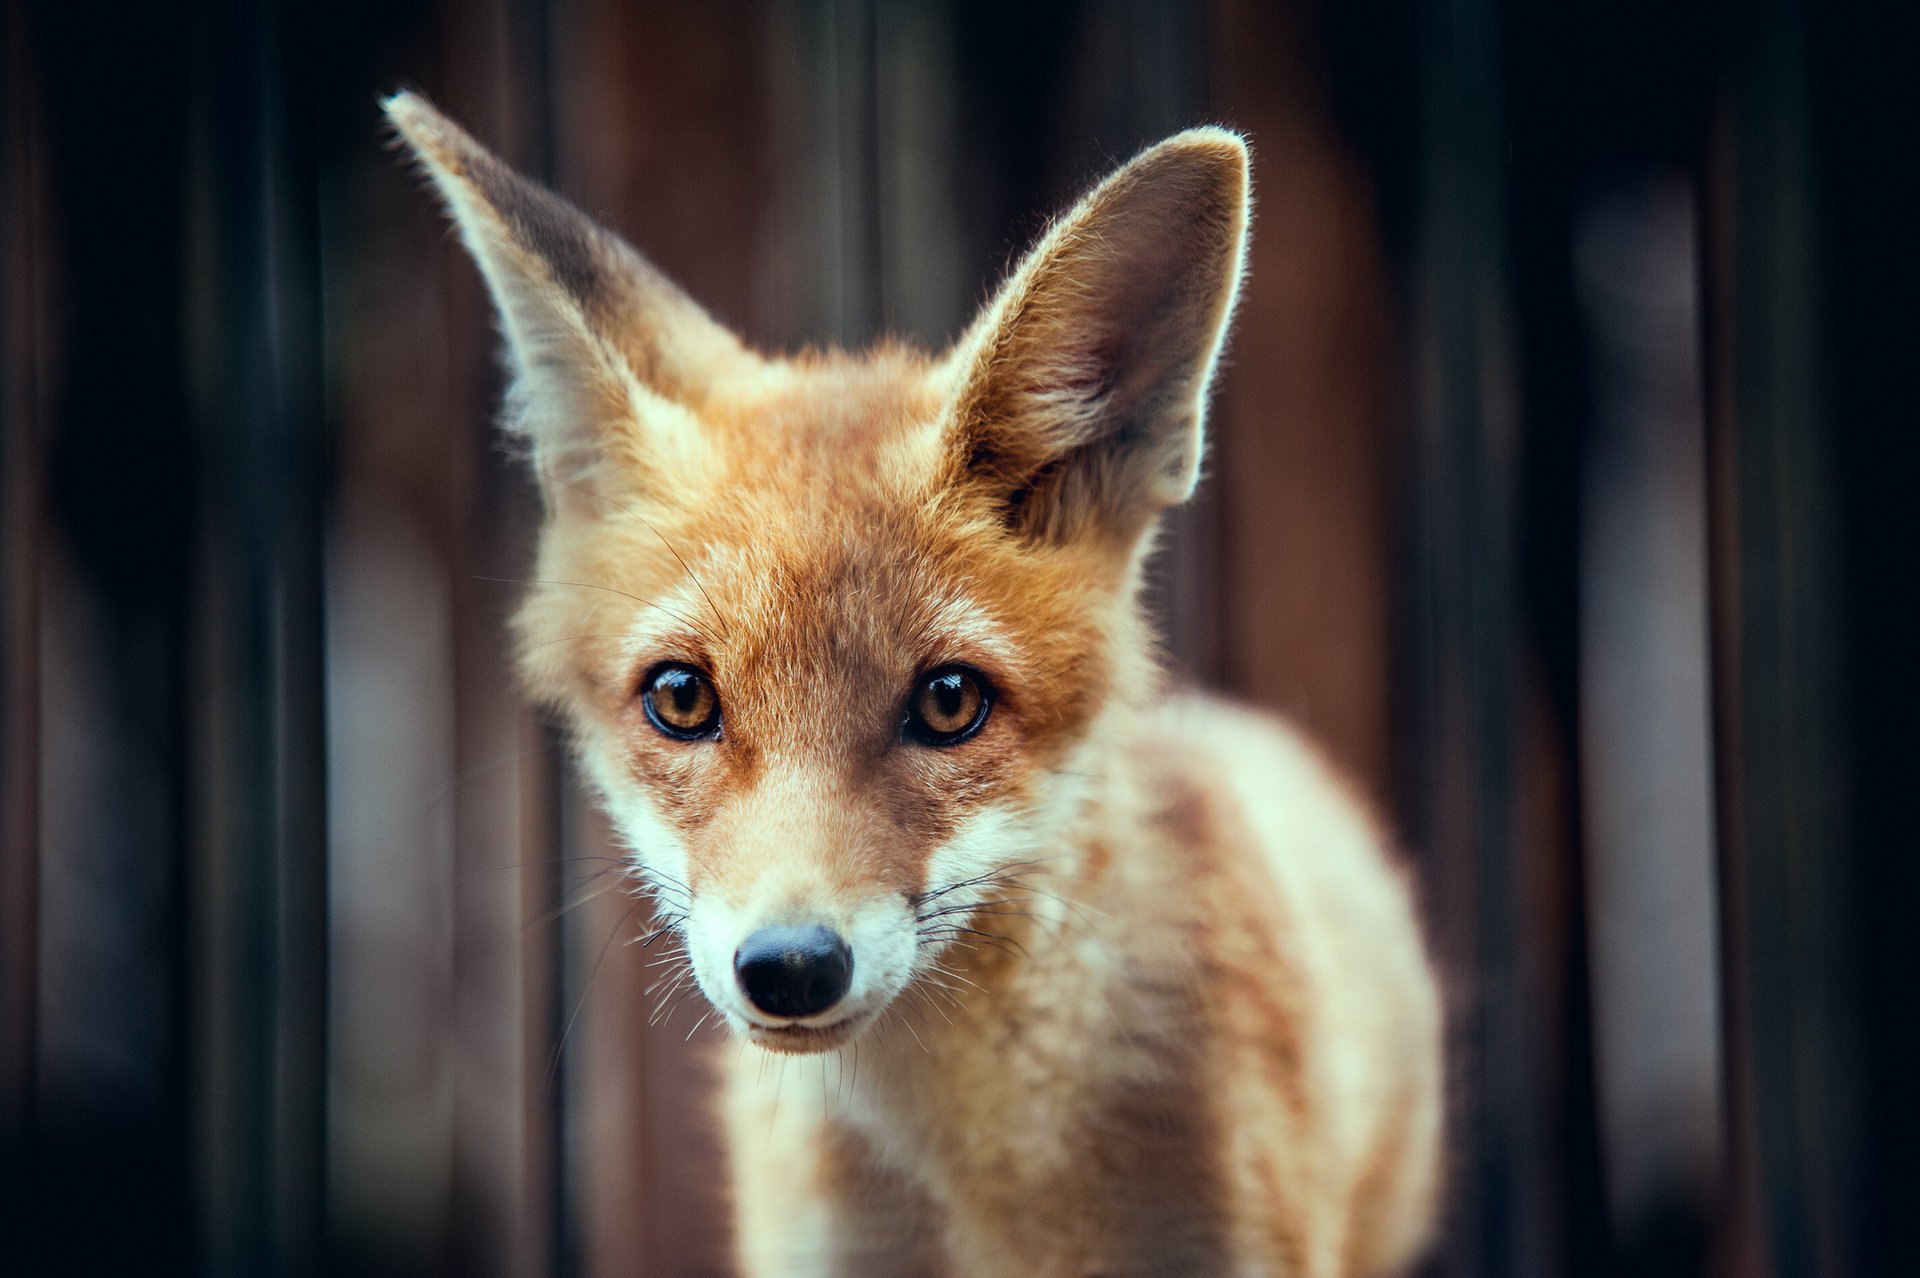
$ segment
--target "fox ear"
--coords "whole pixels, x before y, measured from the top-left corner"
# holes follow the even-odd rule
[[[598,484],[610,459],[640,463],[625,469],[663,472],[699,447],[693,413],[716,380],[758,362],[736,339],[632,248],[560,197],[518,175],[419,95],[403,91],[385,100],[384,111],[440,194],[466,246],[481,270],[498,310],[513,380],[506,417],[508,427],[527,438],[550,507]]]
[[[1241,138],[1220,128],[1199,128],[1179,134],[1147,150],[1117,171],[1053,226],[994,299],[954,353],[961,366],[955,417],[960,464],[1004,499],[1009,522],[1035,535],[1058,541],[1093,534],[1130,542],[1162,508],[1186,500],[1198,479],[1207,392],[1241,279],[1249,208],[1247,150]]]

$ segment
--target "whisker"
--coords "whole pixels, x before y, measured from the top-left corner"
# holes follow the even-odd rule
[[[627,506],[630,513],[650,530],[667,548],[699,591],[722,628],[722,633],[730,637],[732,622],[719,609],[703,584],[674,545],[649,521]]]
[[[773,1131],[777,1125],[778,1112],[784,1084],[784,1079],[787,1063],[792,1058],[782,1055],[780,1059],[780,1065],[776,1080],[776,1091],[770,1119],[768,1134],[768,1144],[770,1148]]]
[[[626,637],[624,632],[597,632],[557,637],[528,646],[524,651],[530,653],[555,644],[582,641],[592,639],[622,639]]]
[[[523,926],[523,931],[553,923],[565,915],[590,903],[608,894],[618,886],[617,881],[589,892],[575,900],[560,906],[542,915],[527,921]],[[602,870],[585,881],[590,884],[612,872],[611,870]]]
[[[925,1011],[931,1010],[938,1014],[947,1025],[951,1026],[952,1022],[944,1010],[930,1001],[931,997],[930,991],[917,980],[906,988],[915,1000],[910,1004],[900,1004],[905,1009],[910,1010],[920,1017],[921,1024],[931,1030],[931,1024],[926,1020]],[[922,1042],[923,1050],[926,1045]]]
[[[916,908],[951,893],[968,887],[994,883],[1009,883],[1018,880],[1022,871],[1037,867],[1063,858],[1056,856],[1009,863],[979,875],[952,883],[930,892],[922,894],[915,902]]]
[[[681,961],[687,958],[687,952],[684,945],[667,950],[661,955],[649,961],[645,966],[652,968]]]
[[[687,988],[680,993],[671,1006],[667,1008],[666,1013],[659,1023],[661,1028],[665,1027],[671,1020],[674,1013],[692,997],[698,992],[696,988]]]
[[[914,987],[921,999],[923,1005],[936,1013],[951,1027],[952,1021],[944,1009],[936,999],[944,999],[947,1004],[957,1010],[961,1010],[961,1005],[956,995],[946,986],[923,975]]]
[[[637,944],[643,949],[649,949],[661,936],[673,933],[686,918],[684,914],[676,914],[665,918],[658,927],[645,935],[629,939],[624,944],[629,947]]]
[[[642,990],[642,997],[649,997],[660,991],[659,997],[656,1001],[656,1007],[680,987],[685,981],[691,969],[683,963],[665,972],[660,973]]]
[[[936,962],[932,965],[932,969],[944,976],[958,981],[984,993],[984,988],[961,973]]]
[[[975,929],[950,925],[931,932],[922,931],[922,936],[932,936],[936,932],[956,944],[971,944],[972,942],[960,940],[962,936],[974,938],[1010,954],[1016,953],[1022,957],[1028,957],[1029,953],[1023,945],[1011,938]]]
[[[636,858],[629,858],[629,863],[633,866],[636,873],[652,883],[668,887],[690,898],[692,890],[686,883]]]
[[[685,986],[692,969],[688,968],[679,972],[658,999],[648,1021],[649,1028],[658,1025],[663,1026],[677,1007],[691,991]],[[669,1000],[674,1000],[669,1007]]]

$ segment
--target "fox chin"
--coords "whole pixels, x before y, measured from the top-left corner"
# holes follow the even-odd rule
[[[731,1146],[735,1255],[748,1275],[1372,1275],[1404,1272],[1432,1232],[1441,1143],[1440,1002],[1404,878],[1355,792],[1286,724],[1171,689],[1139,598],[1160,512],[1190,496],[1201,472],[1207,399],[1243,275],[1250,205],[1248,149],[1234,132],[1195,128],[1144,150],[1055,221],[951,348],[935,355],[901,345],[776,357],[751,350],[618,237],[512,171],[417,94],[399,93],[385,110],[456,224],[495,301],[511,376],[505,428],[522,438],[545,499],[537,572],[515,621],[525,685],[569,723],[578,755],[698,988],[733,1032],[770,1053],[839,1056],[851,1079],[822,1104],[778,1106],[777,1075],[757,1053],[731,1053],[720,1105]]]

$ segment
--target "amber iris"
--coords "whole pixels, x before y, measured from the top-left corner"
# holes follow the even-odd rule
[[[698,670],[684,664],[668,664],[656,668],[646,676],[642,699],[648,719],[660,732],[677,739],[690,740],[712,736],[719,728],[720,710],[718,696],[709,679]]]
[[[909,699],[906,728],[908,735],[923,744],[942,746],[957,744],[973,735],[986,720],[990,707],[990,699],[984,678],[975,671],[961,666],[948,666],[936,670],[922,677]]]

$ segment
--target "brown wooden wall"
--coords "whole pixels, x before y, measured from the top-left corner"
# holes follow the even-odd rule
[[[115,7],[13,1],[0,28],[0,410],[5,411],[0,551],[0,1271],[691,1276],[725,1272],[726,1205],[702,1093],[720,1035],[653,985],[642,908],[608,887],[611,847],[552,727],[519,706],[504,638],[537,515],[529,483],[490,429],[501,381],[484,288],[381,130],[378,95],[419,86],[504,155],[615,226],[747,338],[766,347],[950,338],[1047,216],[1141,144],[1202,120],[1244,129],[1255,151],[1255,244],[1198,501],[1174,516],[1152,589],[1179,675],[1297,717],[1389,815],[1417,880],[1449,994],[1453,1121],[1446,1220],[1434,1275],[1895,1273],[1913,1250],[1894,1224],[1914,1110],[1899,1063],[1910,836],[1891,813],[1902,773],[1881,590],[1905,584],[1889,441],[1911,427],[1893,324],[1911,262],[1880,251],[1907,228],[1872,179],[1888,154],[1895,47],[1866,7],[1424,4],[724,0],[701,6],[562,0]]]

